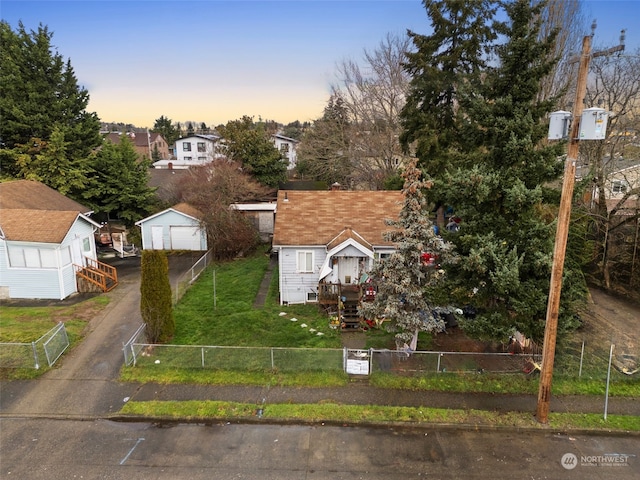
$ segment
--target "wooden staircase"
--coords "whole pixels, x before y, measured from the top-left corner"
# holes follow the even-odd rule
[[[360,328],[360,324],[361,318],[358,313],[358,309],[360,301],[361,289],[359,285],[351,285],[347,284],[342,286],[341,291],[341,301],[339,305],[339,313],[341,320],[341,326],[343,331],[348,330],[356,330]]]
[[[74,265],[74,267],[78,281],[78,291],[82,293],[104,292],[108,292],[112,290],[118,285],[116,268],[112,266],[96,260],[86,258],[86,266]]]
[[[359,330],[362,325],[363,318],[359,315],[358,310],[361,302],[374,301],[378,289],[374,285],[368,284],[362,285],[334,283],[324,283],[320,282],[318,286],[318,301],[321,307],[330,315],[335,315],[339,318],[342,331],[348,331]]]

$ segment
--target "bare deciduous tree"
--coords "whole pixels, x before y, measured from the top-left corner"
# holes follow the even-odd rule
[[[201,220],[206,229],[210,244],[216,258],[231,258],[240,252],[247,251],[255,247],[258,241],[257,231],[242,213],[229,207],[231,204],[244,201],[253,201],[261,199],[268,193],[267,189],[242,171],[238,163],[219,160],[210,164],[191,168],[188,175],[180,179],[181,201],[188,203],[198,209],[203,215]]]
[[[337,81],[332,87],[333,96],[341,99],[348,113],[349,131],[349,156],[352,166],[352,182],[360,186],[375,189],[383,188],[385,180],[396,174],[404,159],[399,140],[401,129],[399,114],[406,100],[409,82],[409,78],[403,67],[411,40],[406,36],[401,37],[388,34],[374,51],[365,50],[363,61],[344,60],[337,65]]]
[[[595,263],[606,288],[611,288],[611,270],[620,264],[620,259],[614,258],[610,251],[610,242],[616,232],[637,224],[639,216],[640,181],[637,170],[640,159],[640,150],[638,136],[640,129],[640,49],[630,55],[604,56],[593,59],[591,77],[587,91],[587,104],[605,109],[610,113],[607,131],[607,140],[581,143],[581,163],[591,179],[593,192],[590,212],[595,226],[596,242],[598,246],[595,252]]]
[[[566,105],[574,96],[571,90],[575,86],[573,81],[577,73],[578,62],[573,62],[576,50],[580,48],[581,42],[586,30],[586,23],[582,11],[582,3],[578,0],[549,0],[542,13],[543,19],[539,36],[541,40],[556,34],[553,50],[549,53],[549,59],[559,59],[552,71],[541,83],[539,95],[540,101],[555,97],[560,96],[560,105]]]

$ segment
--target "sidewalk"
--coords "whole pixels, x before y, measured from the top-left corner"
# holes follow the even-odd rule
[[[149,401],[218,400],[260,405],[289,403],[298,404],[331,403],[350,405],[368,405],[422,407],[453,409],[470,409],[503,412],[530,412],[534,415],[538,398],[534,395],[522,395],[471,393],[460,393],[383,389],[359,383],[349,383],[346,387],[320,388],[236,386],[171,385],[149,384],[140,385],[131,401]],[[604,398],[593,396],[553,396],[551,402],[551,411],[563,413],[604,413]],[[637,399],[610,397],[607,410],[609,415],[640,415],[640,403]]]

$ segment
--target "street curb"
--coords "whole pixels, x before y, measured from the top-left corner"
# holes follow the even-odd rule
[[[327,426],[331,427],[385,429],[390,428],[408,430],[418,430],[500,432],[563,435],[591,435],[625,437],[640,437],[640,431],[574,428],[560,429],[541,425],[540,427],[526,427],[477,424],[386,422],[350,422],[311,420],[264,418],[250,417],[221,418],[197,417],[183,418],[121,414],[116,414],[103,418],[114,422],[131,423],[141,422],[165,424],[203,424],[207,425],[220,424],[255,425],[309,426],[318,427]]]

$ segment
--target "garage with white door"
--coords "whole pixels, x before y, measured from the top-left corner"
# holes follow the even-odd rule
[[[201,230],[199,226],[170,226],[170,241],[172,250],[200,250],[201,246]]]
[[[142,244],[143,249],[207,251],[207,241],[206,230],[201,222],[202,214],[196,209],[184,202],[168,209],[136,222],[141,229]]]

